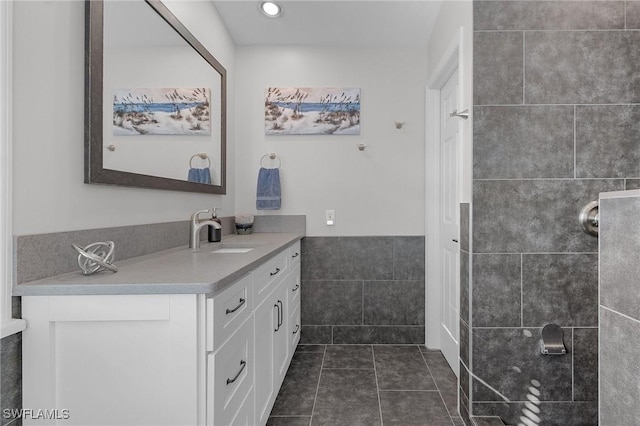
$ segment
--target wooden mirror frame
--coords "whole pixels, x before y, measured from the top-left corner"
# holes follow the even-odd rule
[[[226,70],[197,39],[160,0],[143,0],[196,51],[221,77],[221,135],[221,172],[220,185],[203,184],[175,179],[107,169],[103,168],[103,98],[103,61],[104,7],[103,0],[85,0],[85,7],[85,164],[84,169],[85,183],[181,191],[210,193],[215,194],[226,194]]]

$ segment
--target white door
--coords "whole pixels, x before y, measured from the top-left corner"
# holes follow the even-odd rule
[[[460,118],[450,116],[450,112],[457,111],[457,79],[458,73],[456,69],[441,90],[440,105],[440,190],[441,268],[442,285],[441,297],[440,337],[442,352],[457,376],[458,368],[459,302],[459,219],[458,174],[458,126]]]

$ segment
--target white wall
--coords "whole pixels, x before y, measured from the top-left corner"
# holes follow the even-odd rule
[[[428,46],[428,74],[431,78],[443,55],[462,26],[463,30],[463,77],[465,84],[463,100],[460,110],[468,109],[472,111],[473,95],[473,73],[473,58],[472,54],[473,40],[473,2],[469,0],[445,0],[442,4]],[[464,122],[462,138],[465,143],[461,146],[460,195],[460,202],[471,202],[472,164],[472,117]]]
[[[14,1],[13,136],[13,212],[14,234],[19,235],[181,220],[186,220],[193,211],[215,205],[221,208],[223,216],[234,214],[235,199],[234,168],[234,89],[235,47],[211,2],[191,2],[169,1],[165,3],[227,69],[228,81],[228,117],[227,196],[168,191],[88,185],[84,182],[84,2],[78,1]]]
[[[236,125],[237,129],[236,212],[255,212],[256,182],[260,159],[265,153],[276,152],[281,159],[282,209],[265,213],[307,215],[307,235],[315,236],[394,235],[424,235],[424,174],[425,90],[427,78],[426,52],[416,49],[341,49],[294,47],[269,48],[245,47],[237,49],[236,59],[237,81],[237,96]],[[361,134],[357,136],[264,136],[264,90],[268,87],[361,87]],[[325,209],[336,209],[336,226],[325,226]],[[394,121],[406,121],[405,128],[396,130]],[[357,143],[369,144],[364,152],[357,151]]]

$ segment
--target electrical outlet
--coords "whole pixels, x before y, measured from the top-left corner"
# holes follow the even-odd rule
[[[335,223],[335,210],[326,210],[325,213],[326,221],[326,225],[329,226],[333,226]]]

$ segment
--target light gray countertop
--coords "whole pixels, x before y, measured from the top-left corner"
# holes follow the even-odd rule
[[[117,257],[117,246],[115,263],[119,269],[116,273],[105,271],[88,276],[82,275],[81,271],[50,277],[13,286],[13,295],[18,296],[55,295],[103,295],[126,294],[176,294],[217,293],[263,263],[269,258],[302,238],[303,234],[291,233],[257,233],[248,235],[225,235],[221,243],[211,243],[203,242],[199,250],[195,252],[185,246],[118,262]],[[253,249],[245,253],[234,253],[224,254],[212,252],[220,248],[235,248],[238,247],[252,247]]]

